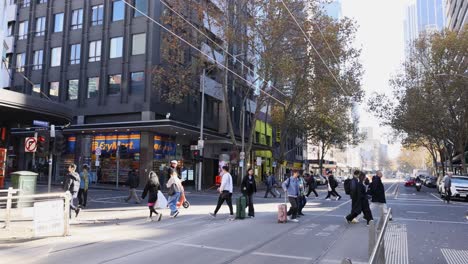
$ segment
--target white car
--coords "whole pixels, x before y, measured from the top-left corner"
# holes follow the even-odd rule
[[[454,176],[456,175],[452,176],[451,197],[456,198],[461,198],[468,199],[468,176]],[[442,197],[443,197],[447,194],[445,192],[443,180],[439,183],[438,189],[441,196]]]

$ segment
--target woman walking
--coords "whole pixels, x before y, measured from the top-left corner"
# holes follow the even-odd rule
[[[246,196],[247,196],[248,210],[248,216],[251,217],[255,217],[254,211],[253,198],[253,194],[257,192],[255,177],[253,174],[254,172],[252,168],[249,168],[247,172],[249,173],[244,177],[242,181],[241,186],[242,193]]]
[[[180,179],[179,178],[176,170],[172,170],[171,173],[170,178],[166,184],[167,188],[169,188],[168,192],[169,196],[168,201],[168,205],[171,211],[170,216],[175,218],[180,213],[177,209],[177,202],[179,201],[181,193],[183,192],[183,187]]]
[[[359,188],[361,203],[362,211],[364,216],[363,218],[367,221],[367,225],[369,225],[370,221],[373,221],[373,218],[369,203],[367,196],[367,193],[365,183],[366,177],[365,173],[361,172],[359,176]]]
[[[87,164],[83,165],[82,171],[80,174],[80,187],[78,193],[79,207],[81,208],[85,208],[87,204],[87,196],[89,184],[89,169]]]
[[[157,174],[153,171],[152,170],[149,174],[149,178],[146,184],[142,194],[142,199],[146,199],[145,198],[148,193],[148,206],[150,213],[149,217],[148,217],[147,221],[153,221],[152,217],[154,212],[157,216],[157,221],[160,221],[162,217],[162,214],[157,212],[154,208],[158,198],[158,192],[160,189],[160,183]]]

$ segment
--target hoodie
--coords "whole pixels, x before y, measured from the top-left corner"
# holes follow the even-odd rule
[[[64,183],[64,190],[66,191],[70,191],[71,194],[76,193],[79,191],[80,183],[80,177],[78,173],[76,172],[70,172],[65,176]]]

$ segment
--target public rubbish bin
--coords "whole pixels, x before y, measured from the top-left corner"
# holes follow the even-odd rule
[[[11,186],[15,189],[19,189],[19,196],[27,195],[31,195],[35,194],[36,188],[37,178],[38,174],[34,172],[28,171],[19,171],[11,173]],[[13,207],[33,207],[33,200],[30,198],[20,198],[13,202]]]

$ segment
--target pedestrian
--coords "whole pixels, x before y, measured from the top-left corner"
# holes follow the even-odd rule
[[[247,169],[247,174],[243,179],[241,185],[241,189],[243,194],[247,197],[248,209],[248,216],[252,218],[255,217],[253,201],[253,194],[257,192],[256,182],[255,179],[254,172],[252,168]]]
[[[299,222],[297,219],[296,220],[299,206],[298,202],[299,190],[299,182],[298,178],[299,172],[295,169],[290,177],[285,180],[282,184],[282,187],[288,198],[291,205],[291,206],[287,214],[288,216],[288,220],[292,221],[293,222]]]
[[[365,185],[365,181],[366,177],[365,173],[361,172],[359,176],[359,180],[358,189],[360,193],[361,204],[362,212],[364,216],[364,218],[367,222],[367,226],[369,226],[371,220],[373,222],[373,218],[371,210],[369,205],[369,201],[367,197],[367,190]]]
[[[184,190],[180,179],[176,170],[174,169],[171,174],[169,179],[166,185],[167,188],[169,188],[168,193],[169,196],[168,201],[168,205],[171,211],[170,216],[174,218],[178,216],[179,212],[177,209],[177,202],[179,201],[181,194]]]
[[[140,200],[136,192],[136,188],[138,188],[139,184],[139,177],[137,171],[135,167],[131,167],[133,168],[128,172],[128,176],[127,181],[126,183],[129,188],[129,196],[124,200],[127,202],[129,202],[133,197],[135,201],[135,203],[140,204],[141,201]],[[159,180],[158,183],[159,185]]]
[[[445,201],[448,205],[450,203],[451,195],[452,195],[451,190],[452,183],[451,179],[453,175],[453,172],[448,172],[446,176],[444,176],[443,181],[445,193]]]
[[[267,177],[266,186],[266,191],[264,197],[265,198],[267,198],[269,193],[271,193],[272,196],[276,198],[276,195],[274,191],[273,191],[277,183],[276,182],[275,176],[272,174],[271,174]],[[281,198],[281,193],[280,196],[279,194],[280,198]]]
[[[298,205],[298,217],[303,216],[305,216],[302,211],[302,210],[305,206],[307,202],[307,200],[305,196],[306,193],[305,192],[306,182],[303,176],[301,175],[300,174],[298,178],[299,182],[299,186]]]
[[[80,174],[80,187],[78,193],[79,208],[85,208],[87,204],[87,196],[89,185],[89,168],[87,164],[86,164],[84,165],[83,166],[82,171]]]
[[[353,174],[353,178],[351,179],[350,186],[350,196],[352,203],[351,208],[351,212],[345,218],[347,223],[349,224],[353,222],[358,222],[354,219],[361,213],[362,210],[360,193],[358,188],[359,182],[359,176],[361,172],[359,170],[355,170]]]
[[[220,194],[219,196],[217,205],[215,210],[214,213],[210,213],[210,215],[214,218],[217,214],[222,204],[223,204],[225,200],[230,210],[230,215],[229,220],[234,220],[234,216],[232,204],[233,181],[231,175],[229,172],[229,168],[228,166],[224,166],[223,165],[221,174],[222,178],[220,187],[217,189]]]
[[[158,176],[154,171],[150,171],[149,176],[144,188],[141,198],[144,199],[148,193],[148,201],[147,205],[150,213],[148,219],[147,217],[147,221],[153,221],[153,213],[157,215],[157,220],[161,222],[162,214],[163,213],[158,213],[155,209],[155,205],[158,199],[158,190],[159,192],[161,186],[159,180]]]
[[[383,175],[381,171],[377,171],[376,175],[372,178],[372,182],[370,183],[368,193],[371,195],[372,199],[372,208],[378,208],[385,214],[387,214],[388,210],[388,208],[386,202],[386,198],[384,186],[382,182],[382,179]],[[390,215],[389,219],[391,222],[392,218],[392,215]]]
[[[341,198],[341,196],[337,193],[336,188],[338,185],[338,183],[334,177],[331,171],[327,174],[328,179],[327,181],[328,189],[328,193],[325,199],[328,200],[330,200],[330,198],[332,195],[336,197],[336,200],[340,200]]]
[[[306,179],[307,184],[309,189],[306,195],[306,198],[308,198],[312,191],[314,193],[316,198],[318,198],[318,193],[316,192],[317,182],[315,179],[314,175],[312,175],[306,174],[309,176]]]
[[[68,167],[68,172],[65,177],[64,182],[64,189],[65,191],[69,191],[72,197],[71,196],[70,203],[70,219],[71,217],[71,210],[75,211],[75,217],[77,217],[80,211],[79,207],[75,206],[74,201],[74,199],[78,197],[77,196],[79,190],[80,184],[80,177],[78,173],[76,171],[77,166],[74,164],[70,164]]]

